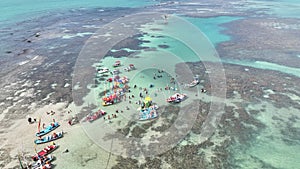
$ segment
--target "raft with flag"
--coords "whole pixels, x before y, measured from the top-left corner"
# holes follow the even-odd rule
[[[170,103],[179,103],[185,99],[186,99],[187,95],[185,94],[183,94],[177,93],[169,97],[166,101]]]
[[[156,110],[158,109],[158,106],[153,104],[152,102],[152,98],[148,96],[144,98],[146,99],[142,102],[142,103],[139,109],[138,110],[140,111],[139,120],[143,121],[153,119],[158,117],[158,114]]]
[[[52,145],[46,146],[44,149],[38,152],[37,153],[37,154],[31,157],[34,161],[36,161],[41,157],[46,156],[58,148],[58,146],[54,144]]]
[[[44,129],[40,131],[37,133],[36,134],[37,137],[40,137],[45,135],[49,133],[54,130],[60,126],[59,123],[55,122],[53,123],[52,123]],[[40,121],[39,123],[39,128],[40,126]]]
[[[90,114],[86,117],[87,121],[92,122],[107,114],[104,110],[101,109],[96,112],[91,114]]]

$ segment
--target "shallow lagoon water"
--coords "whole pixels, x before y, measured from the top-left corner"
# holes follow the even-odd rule
[[[190,22],[200,29],[215,46],[219,43],[223,42],[228,41],[231,39],[230,36],[221,33],[226,28],[222,27],[223,22],[224,23],[228,23],[242,18],[240,17],[220,16],[219,17],[205,18],[201,18],[183,17],[183,18]]]
[[[299,77],[300,77],[300,69],[277,64],[263,61],[241,61],[237,60],[223,59],[222,61],[225,63],[227,63],[239,65],[247,66],[260,69],[269,70],[273,70],[284,73],[292,75]]]
[[[286,109],[279,110],[270,104],[266,104],[268,105],[265,112],[261,112],[259,116],[255,117],[263,124],[267,127],[262,131],[257,131],[257,137],[251,139],[249,145],[237,144],[231,148],[233,161],[231,165],[240,168],[291,168],[296,168],[299,166],[297,150],[299,150],[300,145],[297,141],[292,146],[281,140],[291,133],[286,129],[286,132],[282,132],[288,123],[289,119],[293,116],[299,116],[294,113],[298,111]],[[151,41],[144,44],[153,47],[158,48],[158,50],[165,50],[173,53],[177,56],[182,56],[186,57],[185,61],[191,60],[187,58],[196,58],[197,55],[187,46],[183,43],[168,37],[160,37],[154,34],[149,34],[140,39]],[[221,62],[246,66],[261,69],[278,71],[287,74],[299,77],[300,73],[299,69],[262,61],[253,61],[253,62],[234,60],[227,60],[225,59]],[[211,38],[215,43],[229,40],[231,39],[225,36],[219,36],[215,31],[215,37]],[[278,122],[274,118],[278,114],[283,114],[279,117],[284,121],[280,124],[273,125]],[[165,48],[160,48],[157,46],[162,44],[165,44],[169,46]],[[200,19],[203,25],[208,18],[204,19]],[[212,22],[213,19],[209,18],[207,22]],[[205,29],[204,34],[210,29]],[[288,155],[282,158],[283,154],[287,154]],[[196,24],[199,18],[195,18]],[[198,26],[203,27],[198,22]],[[213,25],[217,26],[219,22]],[[230,21],[233,18],[227,19]]]
[[[241,168],[261,168],[265,167],[259,162],[262,161],[274,168],[297,168],[299,165],[298,159],[300,158],[296,151],[299,150],[299,143],[295,142],[293,145],[289,145],[282,141],[282,137],[285,137],[285,134],[280,132],[288,122],[286,121],[293,115],[297,117],[298,115],[290,112],[297,112],[297,110],[289,110],[287,109],[279,110],[268,104],[267,110],[256,117],[267,126],[265,130],[260,133],[256,138],[253,138],[253,143],[248,147],[241,145],[233,146],[234,154],[235,164]],[[70,2],[62,1],[57,2],[53,1],[49,1],[41,3],[37,3],[34,1],[18,6],[18,5],[24,3],[18,1],[10,2],[0,5],[7,6],[3,9],[7,10],[0,20],[7,20],[8,17],[11,22],[15,22],[15,19],[22,20],[30,18],[37,14],[40,15],[45,15],[49,11],[53,11],[55,8],[61,10],[67,6],[68,9],[85,7],[83,8],[96,7],[113,7],[117,6],[124,7],[136,7],[143,6],[146,4],[152,4],[152,2],[128,1],[110,1],[107,3],[98,5],[97,1],[84,2],[74,1]],[[160,34],[155,31],[148,31],[149,35],[144,35],[141,39],[150,41],[150,43],[141,44],[150,47],[154,47],[161,52],[142,52],[141,55],[145,56],[151,66],[157,65],[155,66],[164,67],[149,59],[155,54],[163,55],[166,53],[176,55],[177,59],[172,61],[172,65],[179,62],[190,61],[199,61],[198,56],[183,42],[168,36],[158,37]],[[215,18],[184,18],[199,28],[211,41],[215,45],[221,42],[228,41],[231,38],[220,33],[223,29],[220,24],[239,19],[234,17],[217,17]],[[238,61],[223,61],[226,63],[230,63],[262,69],[270,69],[297,76],[299,76],[299,69],[295,69],[271,63],[262,62],[258,61],[254,62]],[[288,10],[280,10],[275,7],[273,8],[280,16],[293,16],[297,17],[297,11],[285,12]],[[282,122],[278,124],[273,118],[275,111],[279,111]],[[167,48],[162,48],[158,45],[167,45]],[[145,81],[145,86],[149,84],[152,81]],[[140,60],[141,63],[136,63],[142,65],[145,60]],[[290,9],[297,8],[297,6],[290,6]],[[105,63],[110,64],[108,57]],[[121,60],[125,63],[127,59],[123,58]],[[247,160],[251,157],[256,160]],[[299,127],[295,123],[293,127]],[[288,7],[288,5],[283,5],[283,7]],[[154,34],[154,38],[150,36]],[[185,26],[186,25],[182,25],[181,28]],[[170,72],[174,71],[173,68]],[[166,60],[171,58],[165,58]],[[37,5],[32,5],[33,3]],[[24,17],[19,17],[21,15]]]
[[[266,109],[266,111],[260,113],[256,118],[265,125],[264,129],[257,135],[251,140],[250,144],[245,145],[238,143],[233,147],[232,152],[235,161],[234,162],[235,166],[239,168],[251,169],[252,168],[278,168],[295,169],[299,167],[299,160],[300,156],[299,152],[300,146],[298,138],[299,138],[299,134],[297,133],[299,126],[298,120],[293,118],[298,117],[297,110],[293,108],[289,109],[284,108],[280,109],[276,108],[270,103],[265,102],[257,105],[252,105],[247,107],[248,110],[253,110]]]

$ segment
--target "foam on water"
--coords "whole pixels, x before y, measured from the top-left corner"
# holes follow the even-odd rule
[[[92,35],[94,33],[90,32],[84,32],[82,33],[78,33],[71,35],[73,34],[67,35],[65,35],[61,38],[64,39],[71,39],[75,37],[83,37],[88,35]]]

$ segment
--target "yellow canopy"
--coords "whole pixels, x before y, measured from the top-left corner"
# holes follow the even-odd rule
[[[146,98],[145,96],[145,101],[151,101],[153,99],[151,97],[147,96]]]

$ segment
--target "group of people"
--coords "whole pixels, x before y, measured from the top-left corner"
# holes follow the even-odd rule
[[[111,119],[113,118],[117,118],[117,114],[111,114],[113,115],[108,115],[107,118],[111,124]],[[103,119],[106,120],[105,116],[104,115]],[[122,110],[122,112],[123,112],[123,111]]]
[[[32,124],[36,122],[36,118],[28,117],[28,119],[27,119],[29,124]]]
[[[51,110],[50,112],[46,112],[47,115],[54,115],[55,113],[55,112]]]
[[[159,75],[158,75],[155,73],[153,73],[153,79],[155,80],[157,78],[162,78],[163,76],[161,73],[165,72],[162,70],[158,70]]]

